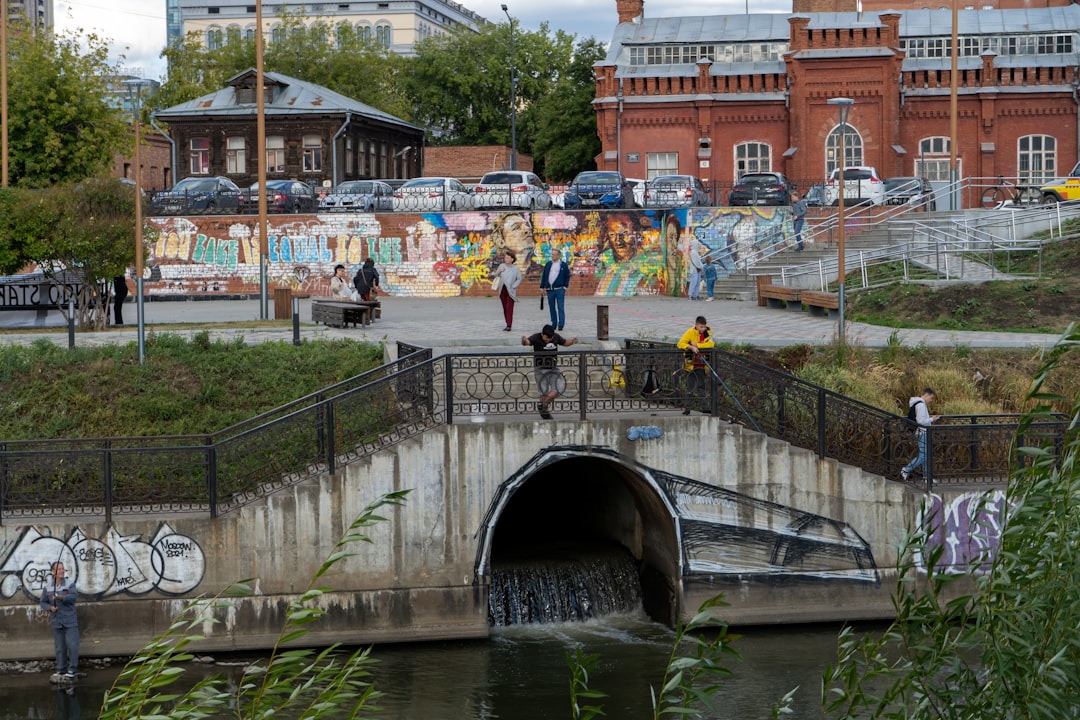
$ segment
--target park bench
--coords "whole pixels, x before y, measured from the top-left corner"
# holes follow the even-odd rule
[[[769,284],[760,284],[757,289],[758,291],[759,305],[763,299],[767,307],[781,308],[786,307],[793,310],[801,310],[800,296],[803,291],[799,288]]]
[[[801,300],[802,304],[806,305],[810,314],[821,316],[827,315],[831,317],[839,313],[839,295],[835,293],[805,290],[801,292]]]
[[[369,301],[349,302],[333,300],[326,298],[313,298],[311,304],[312,321],[335,327],[345,327],[350,324],[354,326],[360,325],[369,326],[374,319],[381,317],[381,304],[377,301]]]

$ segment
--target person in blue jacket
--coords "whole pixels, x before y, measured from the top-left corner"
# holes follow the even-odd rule
[[[570,280],[570,272],[569,267],[561,258],[561,252],[554,248],[551,252],[551,260],[545,264],[540,277],[540,289],[546,292],[552,327],[557,331],[562,331],[565,326],[565,296]]]
[[[39,603],[40,608],[48,612],[54,636],[54,646],[56,661],[56,672],[50,680],[57,683],[72,682],[77,678],[79,654],[79,632],[76,609],[77,596],[75,582],[65,576],[65,565],[58,561],[52,564],[52,575],[45,583]]]

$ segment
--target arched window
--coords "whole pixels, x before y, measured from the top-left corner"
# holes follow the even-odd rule
[[[278,24],[271,28],[270,39],[270,43],[281,43],[285,41],[286,37],[286,30],[282,25]]]
[[[220,49],[223,44],[224,35],[222,29],[217,26],[210,26],[206,33],[206,43],[207,49],[212,50]]]
[[[771,146],[762,142],[747,142],[736,145],[734,151],[734,169],[735,175],[733,179],[737,180],[746,173],[765,172],[771,171]]]
[[[846,167],[863,165],[863,143],[860,134],[849,121],[846,125],[846,131],[844,135],[844,153],[843,166]],[[840,167],[841,126],[837,125],[829,134],[826,140],[826,177],[831,176],[832,171]]]
[[[392,29],[390,25],[386,24],[381,24],[376,27],[376,42],[384,47],[389,48],[391,44],[392,36]]]
[[[243,34],[243,38],[247,41],[253,41],[255,36],[254,24],[248,24],[244,29]]]
[[[334,34],[336,47],[340,50],[344,48],[353,34],[352,25],[346,21],[342,21],[335,26],[335,32]]]
[[[357,32],[361,40],[366,43],[370,43],[372,39],[372,28],[370,25],[362,24],[358,24],[357,28]]]
[[[915,175],[926,178],[932,182],[950,182],[950,160],[951,142],[949,137],[943,136],[934,136],[920,139],[918,155],[915,160]],[[960,158],[957,162],[958,177],[962,177],[960,170]]]
[[[226,44],[235,45],[240,41],[241,35],[241,31],[238,25],[232,24],[234,25],[229,25],[226,31]]]
[[[1017,174],[1020,180],[1032,183],[1042,183],[1056,176],[1056,140],[1053,136],[1043,135],[1029,135],[1018,138]]]

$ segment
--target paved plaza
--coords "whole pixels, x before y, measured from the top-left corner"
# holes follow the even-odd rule
[[[708,302],[666,297],[570,297],[566,298],[566,337],[578,336],[585,345],[595,344],[598,334],[598,307],[607,307],[609,339],[637,338],[676,341],[700,313],[706,317],[718,342],[747,343],[764,347],[783,347],[801,343],[829,344],[837,337],[838,321],[801,312],[759,307],[753,302],[726,300]],[[391,343],[398,341],[467,353],[469,347],[495,347],[520,348],[520,336],[534,333],[549,321],[548,310],[539,308],[539,297],[525,297],[517,304],[513,332],[505,332],[501,308],[496,298],[424,298],[392,296],[382,298],[382,317],[366,328],[335,328],[311,323],[310,300],[300,299],[300,338],[348,338]],[[260,316],[260,300],[149,301],[144,304],[146,333],[192,334],[207,329],[215,339],[243,337],[245,341],[293,340],[293,323],[282,321],[272,327],[256,322]],[[850,342],[867,347],[884,347],[894,331],[904,345],[991,347],[1048,347],[1060,336],[1047,334],[906,329],[900,330],[848,321],[845,329]],[[123,310],[128,325],[99,332],[75,332],[75,345],[136,342],[136,306],[129,302]],[[0,327],[0,342],[28,344],[43,337],[65,346],[69,335],[64,327],[36,329]],[[274,307],[272,297],[267,311],[273,319]],[[190,324],[211,324],[197,328]]]

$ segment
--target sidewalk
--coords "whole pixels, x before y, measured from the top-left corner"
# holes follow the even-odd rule
[[[675,342],[700,313],[706,317],[717,341],[777,348],[798,344],[830,344],[836,337],[838,321],[785,310],[758,307],[754,302],[720,300],[710,303],[663,297],[602,298],[569,296],[566,301],[567,321],[564,337],[579,337],[584,344],[597,341],[598,306],[607,306],[610,341],[637,338]],[[368,327],[340,329],[311,324],[310,300],[300,300],[300,338],[347,338],[393,343],[400,340],[419,345],[469,353],[469,347],[520,349],[520,336],[535,333],[550,319],[547,309],[539,310],[539,297],[524,297],[517,305],[513,332],[504,332],[501,308],[496,298],[422,298],[393,296],[382,298],[382,318]],[[145,302],[146,334],[171,333],[189,335],[206,330],[215,338],[243,338],[246,342],[293,341],[292,321],[281,321],[273,327],[254,327],[259,317],[259,300],[208,300]],[[849,342],[867,347],[884,348],[894,331],[904,345],[1024,348],[1052,346],[1060,336],[1044,334],[903,329],[899,330],[848,321],[845,326]],[[136,342],[136,307],[130,303],[123,308],[127,326],[94,333],[75,332],[76,346]],[[0,329],[0,343],[27,345],[44,337],[63,347],[69,343],[66,328],[30,331],[24,328]],[[220,327],[191,329],[188,323],[223,323]],[[274,311],[272,299],[268,309],[271,319]]]

